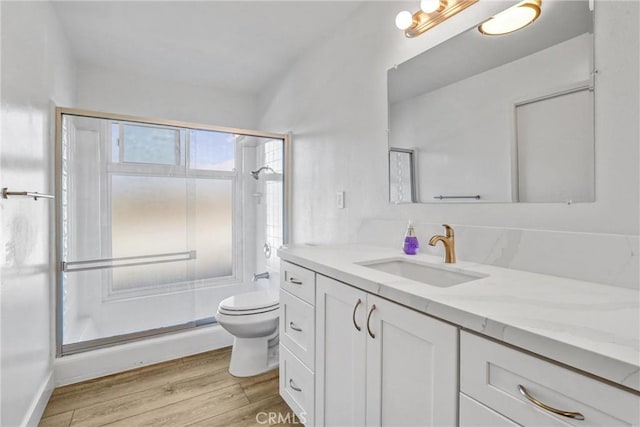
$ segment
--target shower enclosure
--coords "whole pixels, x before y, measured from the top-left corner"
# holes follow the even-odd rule
[[[284,135],[65,109],[57,109],[57,184],[58,206],[57,229],[59,267],[57,309],[58,353],[63,355],[170,332],[214,324],[216,309],[221,299],[265,284],[248,283],[254,273],[267,271],[277,276],[278,268],[275,252],[285,239],[285,157],[288,136]]]

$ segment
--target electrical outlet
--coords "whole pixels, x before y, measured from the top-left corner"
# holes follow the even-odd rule
[[[340,191],[336,193],[336,205],[338,209],[344,209],[345,207],[345,193],[344,191]]]

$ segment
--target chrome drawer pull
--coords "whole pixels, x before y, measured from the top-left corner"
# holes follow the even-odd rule
[[[292,379],[291,380],[290,378],[289,383],[290,388],[298,392],[302,392],[302,389],[295,386]]]
[[[361,327],[356,323],[356,312],[362,301],[363,300],[359,299],[358,300],[353,310],[352,318],[353,322],[354,325],[357,331],[361,331]]]
[[[296,326],[295,325],[293,322],[290,322],[289,325],[291,329],[298,332],[302,332],[302,329]]]
[[[519,384],[518,388],[521,394],[531,402],[537,406],[541,408],[559,415],[570,418],[578,420],[584,420],[585,418],[581,413],[577,412],[573,412],[560,410],[545,404],[541,402],[531,395],[524,386]]]
[[[292,277],[292,278],[289,279],[289,282],[293,284],[300,285],[304,284],[303,283],[301,280],[297,279]]]
[[[371,338],[375,339],[375,336],[373,332],[371,331],[370,326],[370,319],[374,310],[376,309],[376,305],[374,304],[373,304],[370,309],[367,319],[367,330]]]

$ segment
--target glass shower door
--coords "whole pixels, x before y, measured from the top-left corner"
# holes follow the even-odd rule
[[[60,160],[61,168],[60,245],[61,259],[59,313],[60,353],[66,354],[150,335],[211,323],[219,300],[230,293],[230,288],[241,283],[242,275],[238,266],[238,179],[236,167],[237,148],[236,135],[230,133],[67,114],[62,114]]]

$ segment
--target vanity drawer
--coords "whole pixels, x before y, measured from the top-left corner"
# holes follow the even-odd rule
[[[461,336],[460,373],[460,387],[461,391],[499,413],[521,425],[568,426],[619,426],[638,425],[640,413],[640,397],[631,393],[525,353],[469,333],[463,332]],[[578,412],[584,416],[584,420],[577,419],[555,414],[538,406],[526,398],[520,390],[520,386],[539,402],[564,411]]]
[[[309,304],[285,291],[280,292],[280,334],[281,342],[297,357],[308,367],[313,370],[314,366],[315,336],[315,320],[314,307]]]
[[[475,400],[467,396],[463,393],[460,393],[460,402],[459,427],[518,427],[519,425],[515,423]]]
[[[285,290],[305,301],[313,305],[315,301],[315,272],[282,260],[281,267],[281,287]]]
[[[314,401],[315,393],[314,374],[282,344],[280,344],[280,361],[279,384],[280,395],[300,419],[303,424],[308,427],[314,424]]]

